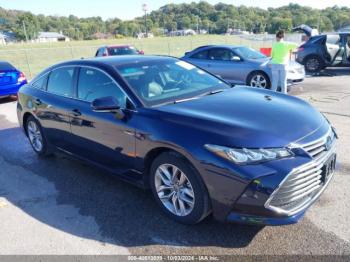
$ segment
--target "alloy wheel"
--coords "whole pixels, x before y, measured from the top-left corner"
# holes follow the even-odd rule
[[[193,188],[188,178],[185,173],[175,166],[168,164],[163,164],[156,169],[155,180],[155,187],[159,198],[164,206],[168,210],[175,215],[183,217],[189,215],[193,211],[195,203],[195,198]]]
[[[260,88],[267,88],[268,81],[267,80],[265,76],[261,74],[258,74],[254,75],[250,82],[250,86]]]
[[[29,121],[27,125],[28,136],[31,144],[32,144],[33,147],[37,152],[41,152],[43,149],[43,139],[40,128],[39,127],[36,122],[32,121]]]

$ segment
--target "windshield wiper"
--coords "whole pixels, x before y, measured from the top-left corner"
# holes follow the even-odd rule
[[[173,101],[174,104],[180,103],[192,100],[197,99],[199,98],[197,97],[193,97],[189,98],[181,99]]]
[[[188,101],[194,100],[204,96],[212,95],[223,92],[225,90],[223,89],[218,89],[220,90],[216,90],[208,92],[205,93],[200,95],[188,98],[181,99],[173,101],[171,101],[163,104],[176,104]]]

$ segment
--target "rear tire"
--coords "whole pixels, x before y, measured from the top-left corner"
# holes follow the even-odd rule
[[[321,71],[321,70],[325,68],[324,62],[320,57],[313,55],[308,57],[304,59],[305,70],[310,73],[317,73]]]
[[[27,120],[26,121],[25,126],[28,138],[31,145],[34,151],[40,156],[48,156],[52,155],[52,153],[48,145],[47,140],[43,132],[42,128],[40,124],[33,116],[29,116]]]
[[[209,196],[205,186],[198,173],[190,163],[180,155],[174,152],[165,152],[157,157],[152,164],[150,171],[150,185],[155,199],[159,206],[166,215],[177,222],[185,224],[197,224],[210,214],[210,207]]]

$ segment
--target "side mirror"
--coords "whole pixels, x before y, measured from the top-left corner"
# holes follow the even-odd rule
[[[98,112],[109,112],[113,111],[120,110],[120,106],[117,100],[113,97],[102,97],[104,98],[99,98],[94,100],[91,104],[93,111]]]
[[[238,56],[234,56],[230,59],[233,61],[240,62],[241,60],[242,59]]]

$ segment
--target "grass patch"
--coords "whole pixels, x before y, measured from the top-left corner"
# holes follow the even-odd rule
[[[183,56],[185,52],[203,45],[214,44],[222,44],[243,45],[258,49],[265,46],[272,46],[270,41],[249,40],[238,36],[210,35],[197,35],[199,36],[175,37],[159,37],[148,39],[137,39],[133,38],[101,40],[80,41],[49,43],[40,43],[16,44],[0,47],[0,60],[4,60],[8,61],[21,70],[30,78],[31,78],[47,67],[60,62],[68,60],[92,57],[94,56],[98,47],[103,45],[118,44],[131,44],[148,54],[167,55],[179,57]]]

